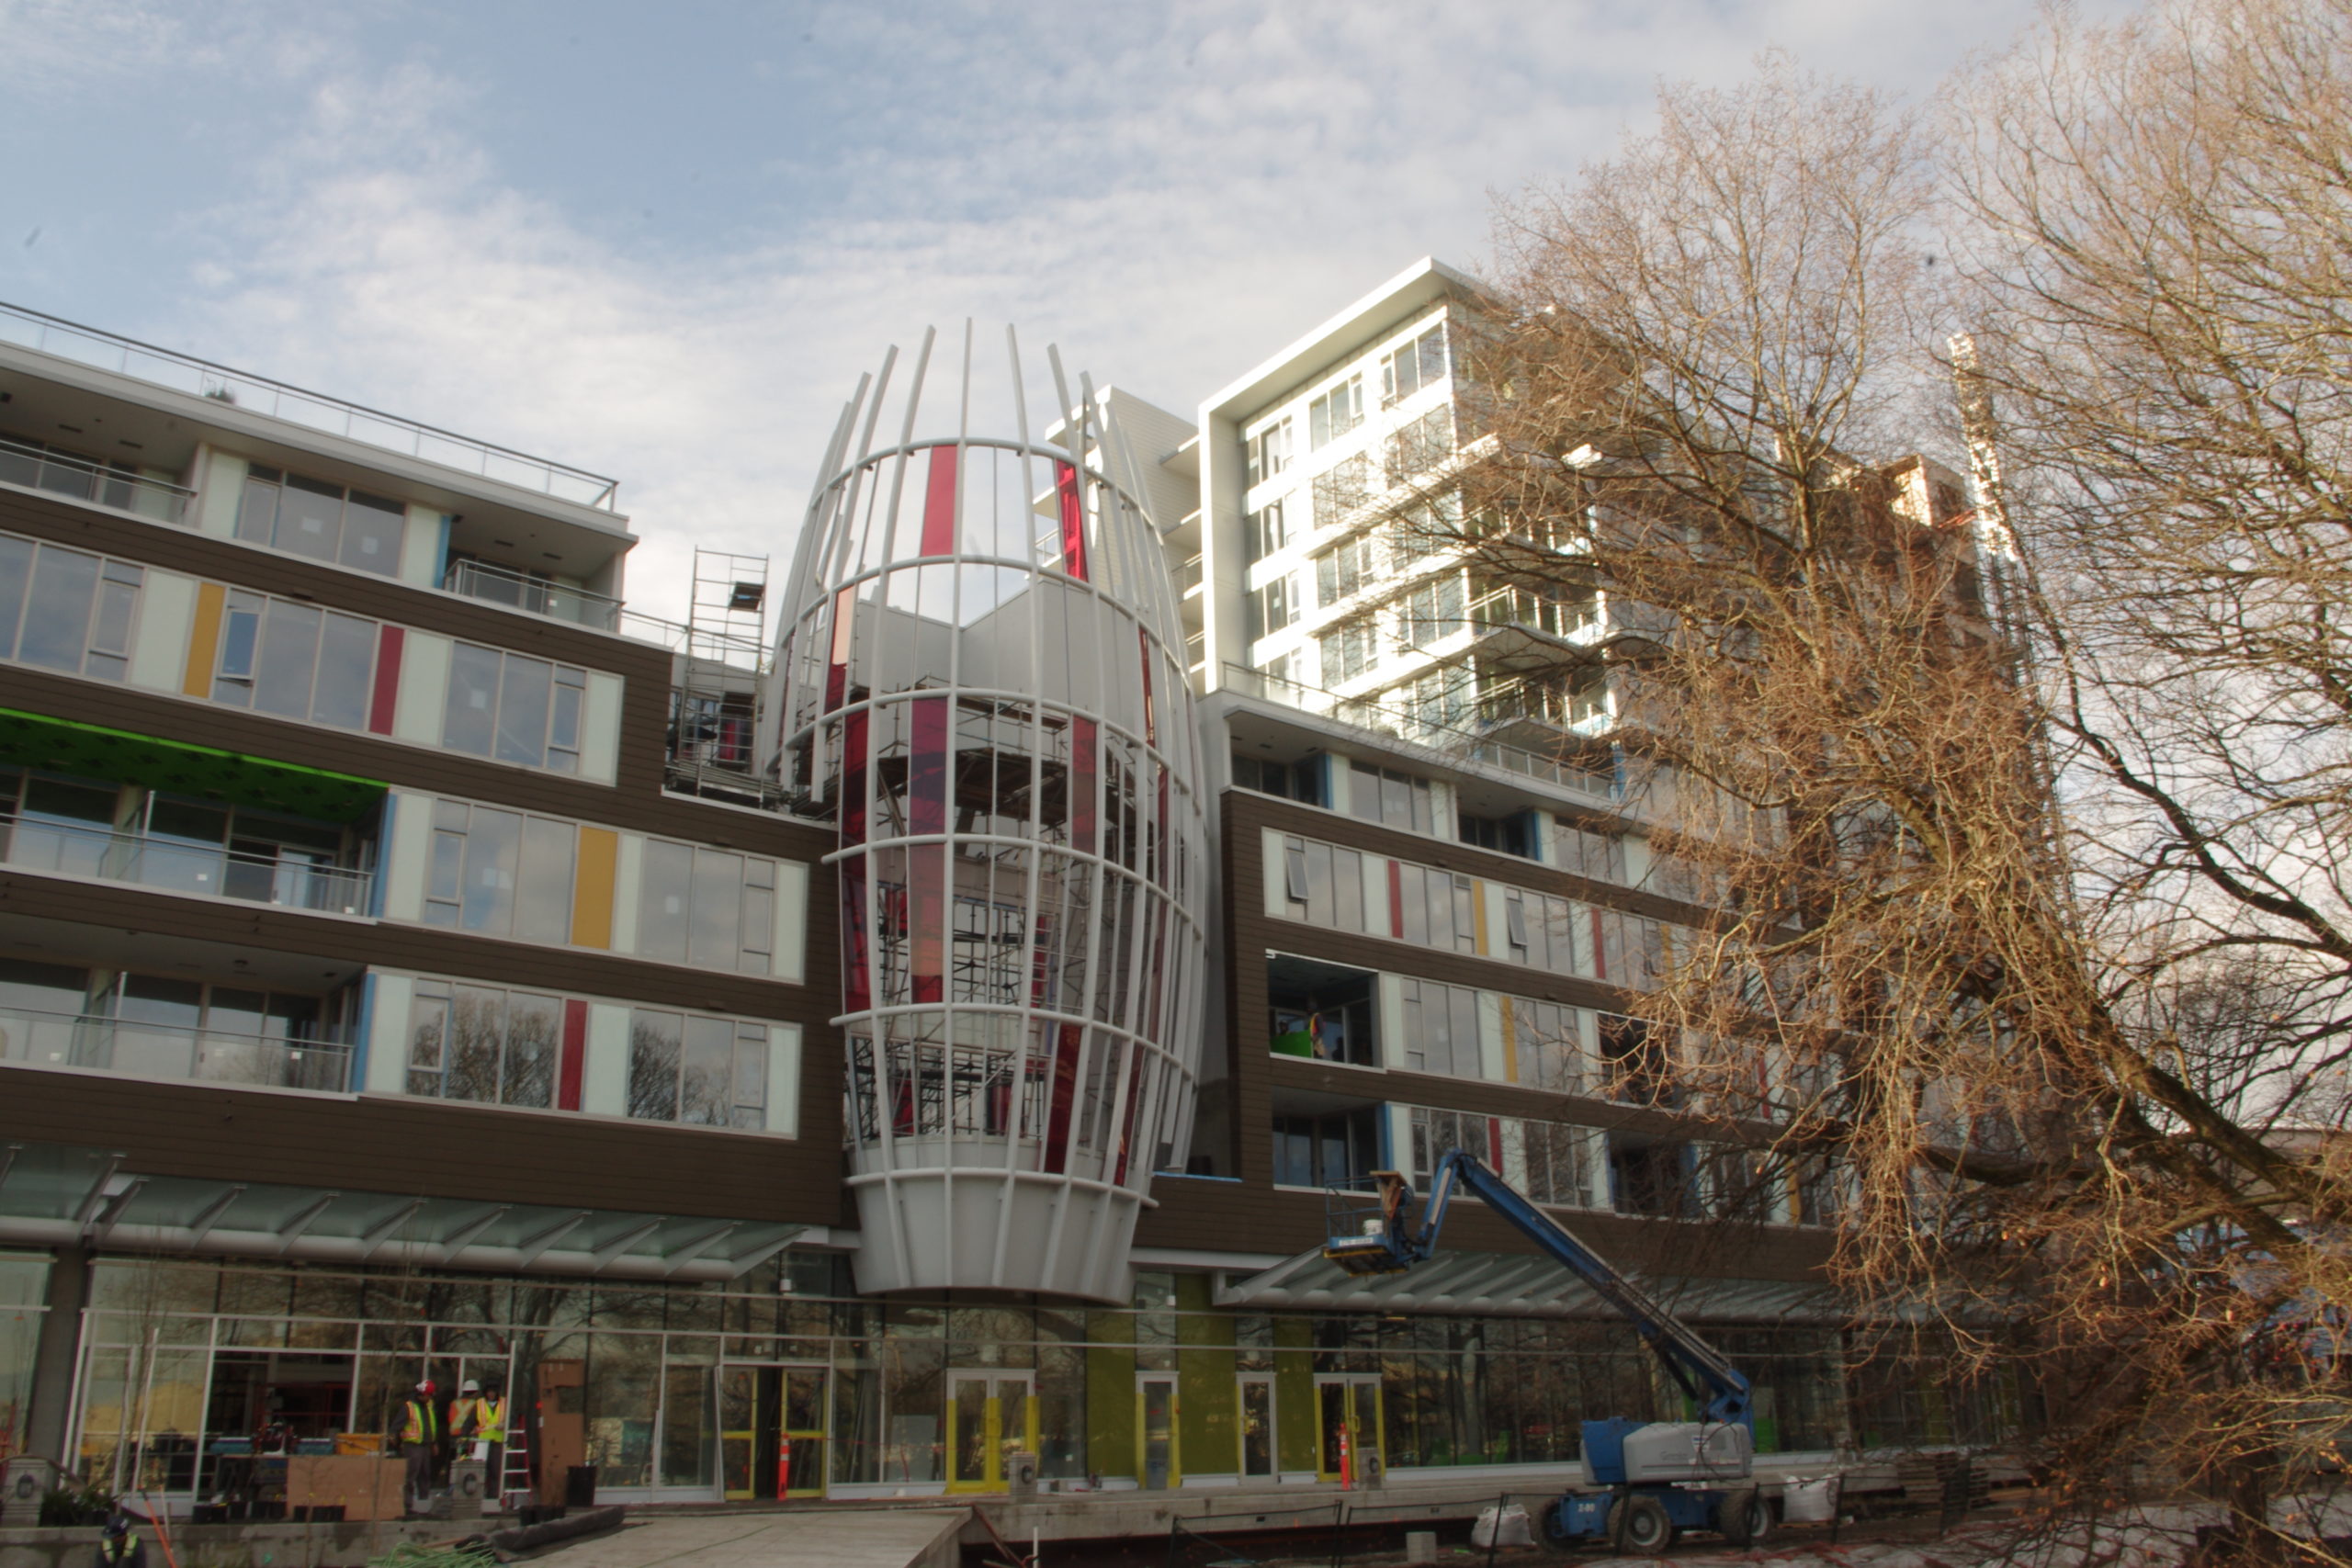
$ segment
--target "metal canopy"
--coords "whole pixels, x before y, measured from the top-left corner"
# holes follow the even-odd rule
[[[86,1246],[123,1251],[248,1256],[308,1261],[697,1281],[734,1280],[787,1246],[809,1226],[701,1215],[671,1215],[147,1175],[128,1168],[123,1155],[57,1144],[0,1145],[0,1244]]]
[[[1402,1273],[1377,1277],[1351,1276],[1316,1248],[1251,1275],[1229,1280],[1215,1296],[1217,1305],[1247,1308],[1618,1320],[1618,1314],[1560,1265],[1538,1255],[1449,1252]],[[1825,1286],[1769,1280],[1648,1275],[1641,1284],[1679,1315],[1694,1320],[1719,1323],[1798,1323],[1835,1325],[1852,1320],[1852,1308]]]

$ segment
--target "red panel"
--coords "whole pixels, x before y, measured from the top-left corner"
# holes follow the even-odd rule
[[[1501,1122],[1499,1118],[1488,1118],[1487,1122],[1488,1150],[1487,1161],[1491,1169],[1498,1171],[1503,1168],[1503,1152],[1500,1134]]]
[[[1089,581],[1083,523],[1084,515],[1083,499],[1076,468],[1069,463],[1057,463],[1057,488],[1059,503],[1065,572],[1077,581]]]
[[[1149,1057],[1140,1046],[1131,1046],[1129,1051],[1130,1067],[1126,1103],[1112,1179],[1115,1185],[1126,1180],[1136,1123],[1143,1100],[1147,1071],[1157,1065],[1157,1058]]]
[[[1067,1022],[1060,1024],[1049,1092],[1048,1122],[1042,1168],[1050,1173],[1063,1173],[1067,1167],[1078,1073],[1078,1059],[1083,1036],[1082,1025]]]
[[[871,989],[868,966],[870,935],[867,918],[865,857],[861,855],[841,863],[840,881],[842,908],[842,943],[843,1010],[847,1012],[863,1012],[871,1007]]]
[[[1391,936],[1401,941],[1406,934],[1402,908],[1402,882],[1400,863],[1391,860],[1387,863],[1387,872]]]
[[[925,556],[952,555],[956,547],[956,514],[957,490],[958,449],[953,445],[932,447],[927,485],[920,553]]]
[[[913,1002],[943,1002],[947,903],[947,845],[918,844],[908,848],[910,902],[909,940]],[[914,834],[944,834],[947,831],[949,784],[952,768],[949,702],[944,696],[926,696],[911,701],[912,744],[909,765],[909,829]]]
[[[582,1100],[588,1005],[584,1000],[568,999],[564,1004],[558,1093],[558,1108],[569,1111],[581,1110]]]
[[[1072,754],[1070,769],[1069,813],[1072,848],[1089,853],[1096,850],[1098,839],[1099,727],[1097,720],[1075,716],[1071,721]]]
[[[1595,978],[1609,979],[1602,912],[1597,908],[1589,910]]]
[[[1143,697],[1145,739],[1148,744],[1156,746],[1158,742],[1152,672],[1153,658],[1148,634],[1138,626],[1138,636]]]
[[[848,714],[842,723],[842,757],[841,770],[841,798],[839,802],[840,840],[843,845],[857,845],[865,842],[867,820],[868,710],[861,708]]]
[[[374,734],[391,735],[393,728],[404,638],[404,628],[387,625],[380,628],[368,717],[368,730]]]

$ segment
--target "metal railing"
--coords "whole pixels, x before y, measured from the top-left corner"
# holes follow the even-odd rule
[[[467,559],[452,563],[441,585],[447,592],[607,632],[618,629],[624,607],[620,600],[478,560]]]
[[[96,461],[0,438],[0,482],[89,502],[173,524],[185,524],[194,491]]]
[[[265,855],[117,829],[37,819],[0,811],[0,862],[16,868],[95,877],[170,891],[310,910],[360,915],[368,912],[372,876],[370,873],[285,855]]]
[[[1174,572],[1175,584],[1180,597],[1201,586],[1204,573],[1203,556],[1197,552],[1177,564]]]
[[[197,396],[215,399],[234,407],[582,505],[615,511],[617,480],[390,414],[10,304],[0,303],[0,340]]]
[[[1426,753],[1443,765],[1477,764],[1550,784],[1614,806],[1621,797],[1614,768],[1602,770],[1489,739],[1476,734],[1419,719],[1381,700],[1346,696],[1227,661],[1224,666],[1224,686],[1307,713],[1324,716],[1388,738]]]
[[[346,1089],[352,1046],[338,1042],[257,1035],[194,1026],[145,1022],[104,1016],[0,1008],[0,1060],[42,1066],[92,1068],[159,1080],[184,1080],[339,1091]]]
[[[731,666],[745,671],[758,673],[766,671],[769,649],[764,641],[707,627],[695,627],[622,607],[618,614],[615,629],[624,637],[662,647],[701,662]]]

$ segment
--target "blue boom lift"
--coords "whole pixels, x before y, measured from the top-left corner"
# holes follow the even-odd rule
[[[1583,1463],[1593,1490],[1570,1489],[1544,1508],[1535,1534],[1555,1550],[1602,1545],[1648,1555],[1663,1553],[1683,1529],[1712,1529],[1738,1546],[1760,1540],[1770,1525],[1770,1512],[1752,1482],[1751,1386],[1748,1378],[1646,1292],[1473,1156],[1457,1149],[1442,1157],[1418,1229],[1408,1220],[1412,1189],[1397,1172],[1377,1172],[1379,1212],[1362,1219],[1360,1229],[1331,1235],[1323,1254],[1351,1275],[1371,1276],[1401,1272],[1430,1258],[1456,1186],[1466,1188],[1628,1319],[1702,1414],[1696,1422],[1645,1422],[1620,1417],[1582,1422]]]

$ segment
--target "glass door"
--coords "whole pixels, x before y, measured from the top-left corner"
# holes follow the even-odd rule
[[[1003,1491],[1003,1456],[1010,1451],[1035,1451],[1037,1444],[1037,1410],[1032,1371],[988,1369],[949,1371],[948,1490],[975,1492]]]
[[[1318,1472],[1320,1479],[1355,1484],[1374,1484],[1383,1473],[1384,1435],[1381,1384],[1378,1374],[1319,1374],[1316,1380],[1318,1424]]]
[[[1267,1376],[1243,1376],[1238,1380],[1238,1403],[1239,1413],[1239,1473],[1245,1482],[1254,1479],[1279,1480],[1275,1425],[1273,1380]]]
[[[1175,1377],[1165,1374],[1148,1374],[1137,1377],[1138,1478],[1143,1490],[1164,1490],[1182,1484],[1177,1421],[1178,1410]]]
[[[820,1366],[735,1363],[718,1366],[717,1402],[722,1493],[728,1500],[772,1500],[787,1496],[821,1496],[823,1493],[827,1369]]]

